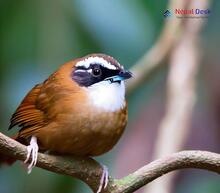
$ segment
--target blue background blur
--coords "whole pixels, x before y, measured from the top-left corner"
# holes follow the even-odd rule
[[[12,0],[0,0],[0,131],[10,136],[14,132],[7,132],[10,117],[19,103],[28,91],[36,84],[44,80],[63,63],[77,57],[83,56],[89,53],[102,52],[113,56],[127,68],[131,67],[155,42],[161,31],[164,22],[163,13],[167,5],[165,0],[150,1],[140,0],[120,0],[105,1],[97,0],[66,0],[62,1],[56,0],[22,0],[18,1]],[[213,131],[208,129],[201,134],[197,143],[193,144],[191,139],[188,148],[215,151],[220,151],[219,141],[220,135],[219,112],[216,104],[220,99],[219,84],[220,60],[219,51],[220,40],[219,36],[220,32],[219,17],[220,1],[214,1],[210,8],[212,13],[202,33],[202,45],[204,49],[204,58],[199,80],[199,102],[196,107],[196,112],[204,111],[210,116],[209,109],[214,115],[210,117],[205,115],[198,118],[198,122],[204,121],[209,127],[209,123],[214,123]],[[0,193],[37,193],[41,192],[56,193],[90,192],[87,186],[81,182],[72,178],[56,174],[37,168],[28,176],[19,162],[10,167],[0,168]],[[127,131],[114,150],[101,157],[101,162],[105,163],[110,169],[110,173],[114,175],[120,172],[114,170],[117,158],[125,146],[129,147],[126,137],[132,129],[135,129],[135,120],[141,120],[140,116],[148,109],[148,114],[152,114],[155,109],[163,109],[163,105],[165,93],[165,78],[167,70],[165,66],[155,77],[129,97],[129,123]],[[197,172],[192,169],[192,173],[185,171],[176,180],[175,192],[202,193],[220,193],[220,180],[219,176],[205,172]],[[157,102],[152,102],[153,98],[158,98]],[[143,166],[148,158],[139,165]],[[146,141],[142,144],[148,145]],[[184,177],[188,175],[188,180]]]

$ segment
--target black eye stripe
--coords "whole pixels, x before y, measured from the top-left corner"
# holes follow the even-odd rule
[[[102,67],[101,68],[103,76],[104,79],[109,77],[114,76],[119,74],[120,70],[113,70]]]
[[[113,76],[118,75],[121,70],[119,69],[114,69],[116,70],[106,68],[99,64],[95,63],[96,64],[89,64],[91,65],[87,68],[84,66],[77,66],[73,72],[72,75],[72,79],[76,82],[81,86],[83,86],[87,87],[99,82],[100,82],[109,77]],[[96,68],[99,68],[101,71],[100,75],[94,76],[92,70]]]

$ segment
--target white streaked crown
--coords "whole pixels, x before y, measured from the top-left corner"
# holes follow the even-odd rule
[[[113,65],[104,59],[104,58],[96,56],[95,57],[91,56],[92,57],[85,58],[85,59],[80,61],[76,63],[76,67],[83,66],[81,67],[90,68],[88,67],[92,64],[96,64],[97,63],[101,65],[106,68],[114,70],[118,69],[116,68],[117,67]]]

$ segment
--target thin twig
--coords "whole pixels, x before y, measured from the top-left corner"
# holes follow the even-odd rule
[[[173,48],[170,55],[170,67],[168,76],[167,87],[167,93],[166,112],[158,130],[158,136],[156,141],[153,159],[156,159],[172,153],[180,151],[184,145],[188,137],[190,130],[190,126],[194,105],[196,101],[196,76],[199,69],[200,61],[200,32],[205,23],[205,19],[200,20],[196,19],[187,19],[182,25],[182,34],[179,42]],[[173,179],[177,173],[175,173],[153,183],[150,186],[146,187],[145,192],[152,193],[156,193],[161,192],[167,193],[171,192]],[[199,3],[193,0],[191,1],[185,1],[187,8],[199,7],[201,9],[207,9],[209,5],[207,0]],[[170,136],[175,135],[170,141]],[[176,20],[180,20],[178,17]]]
[[[129,94],[133,91],[155,72],[159,69],[161,63],[165,61],[166,57],[168,56],[170,52],[172,47],[175,45],[181,34],[181,25],[182,21],[183,20],[170,18],[171,19],[165,20],[164,26],[160,35],[158,39],[151,49],[148,51],[146,53],[130,70],[134,75],[134,78],[129,80],[127,86],[127,93]],[[185,1],[183,0],[172,0],[169,2],[168,9],[172,10],[176,7],[184,7]]]

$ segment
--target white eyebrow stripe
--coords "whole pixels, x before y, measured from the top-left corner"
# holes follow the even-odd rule
[[[77,61],[76,67],[83,66],[86,68],[89,68],[90,64],[94,64],[96,63],[102,65],[102,66],[107,68],[109,69],[116,70],[117,68],[113,65],[108,62],[104,59],[100,57],[96,57],[98,56],[94,57],[90,57],[78,62]]]
[[[87,70],[82,69],[79,69],[75,70],[75,72],[86,72]]]
[[[85,69],[78,69],[74,71],[77,72],[87,72],[92,73],[92,69],[87,70]]]

